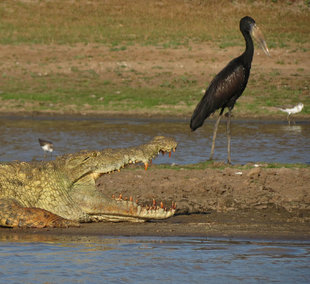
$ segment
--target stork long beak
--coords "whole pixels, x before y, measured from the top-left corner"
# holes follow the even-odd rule
[[[257,26],[256,24],[252,27],[251,32],[251,34],[258,43],[263,50],[266,55],[269,56],[270,56],[269,50],[266,43],[263,35],[261,31]]]

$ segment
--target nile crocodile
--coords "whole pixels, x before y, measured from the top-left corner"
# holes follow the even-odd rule
[[[114,221],[112,222],[123,221],[140,222],[151,219],[165,219],[175,214],[175,208],[166,209],[155,204],[149,207],[140,206],[130,198],[129,200],[107,196],[96,188],[95,181],[100,175],[119,170],[128,164],[140,162],[144,163],[146,169],[150,161],[161,152],[170,152],[176,150],[177,144],[174,139],[161,136],[157,136],[148,143],[136,147],[112,149],[105,149],[101,151],[86,151],[60,156],[51,161],[31,162],[13,162],[0,164],[0,226],[11,227],[60,227],[77,226],[82,222]]]

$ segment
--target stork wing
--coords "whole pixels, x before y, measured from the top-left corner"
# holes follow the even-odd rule
[[[249,74],[246,74],[245,68],[243,66],[238,60],[238,58],[229,63],[221,72],[217,74],[215,78],[213,79],[201,100],[198,104],[192,116],[190,126],[193,131],[202,125],[205,119],[218,109],[228,107],[233,107],[237,98],[241,95],[244,90],[246,86]]]

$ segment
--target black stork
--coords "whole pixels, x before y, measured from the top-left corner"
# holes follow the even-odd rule
[[[228,153],[227,162],[231,164],[230,147],[230,142],[231,138],[230,133],[231,112],[237,100],[242,94],[246,87],[250,73],[251,66],[254,50],[252,36],[256,39],[266,54],[269,55],[269,51],[265,41],[263,35],[252,18],[247,16],[240,20],[240,30],[246,42],[246,50],[238,57],[229,62],[227,66],[214,77],[201,100],[196,107],[191,118],[190,125],[191,130],[193,131],[202,126],[206,118],[207,118],[218,109],[221,109],[217,120],[215,124],[211,149],[210,160],[214,159],[213,158],[216,135],[219,123],[225,108],[228,108],[227,128],[226,128],[228,147],[227,146]]]

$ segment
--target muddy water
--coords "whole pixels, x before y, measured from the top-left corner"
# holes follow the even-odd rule
[[[0,274],[2,283],[274,283],[309,283],[310,275],[309,265],[310,261],[310,243],[293,241],[252,241],[236,240],[232,241],[225,239],[149,237],[98,237],[94,238],[86,237],[65,240],[56,238],[38,239],[33,234],[32,238],[22,241],[14,240],[0,241]]]
[[[0,282],[7,283],[159,283],[225,283],[309,283],[310,243],[298,241],[257,241],[180,237],[77,237],[31,235],[20,238],[9,229],[7,234],[0,236]],[[190,133],[187,120],[169,120],[93,119],[75,119],[1,118],[0,123],[0,161],[43,159],[43,153],[37,141],[38,137],[52,140],[56,146],[54,156],[83,149],[97,149],[109,147],[127,147],[145,142],[155,135],[169,135],[175,137],[179,143],[178,150],[170,160],[166,157],[160,157],[156,162],[184,164],[202,161],[208,159],[213,122],[208,123],[196,132]],[[263,162],[310,163],[309,151],[310,131],[310,124],[304,122],[290,127],[283,122],[234,121],[232,132],[232,158],[234,163]],[[226,160],[226,149],[225,124],[219,130],[215,158],[219,160]]]
[[[42,138],[53,141],[55,146],[54,156],[84,149],[102,149],[108,147],[124,147],[136,145],[146,142],[156,135],[166,135],[175,137],[179,144],[178,150],[170,161],[166,156],[156,160],[155,163],[167,163],[186,164],[204,161],[209,158],[214,121],[207,121],[203,127],[194,132],[190,132],[187,120],[179,120],[129,119],[70,119],[18,118],[10,117],[8,118],[0,118],[0,161],[22,160],[27,161],[35,159],[39,160],[43,158],[43,152],[39,146],[37,139]],[[232,163],[267,162],[296,163],[310,163],[310,122],[299,122],[295,125],[289,126],[286,122],[268,121],[238,121],[234,120],[232,126]],[[225,121],[220,126],[217,139],[214,159],[226,161],[226,134]]]

